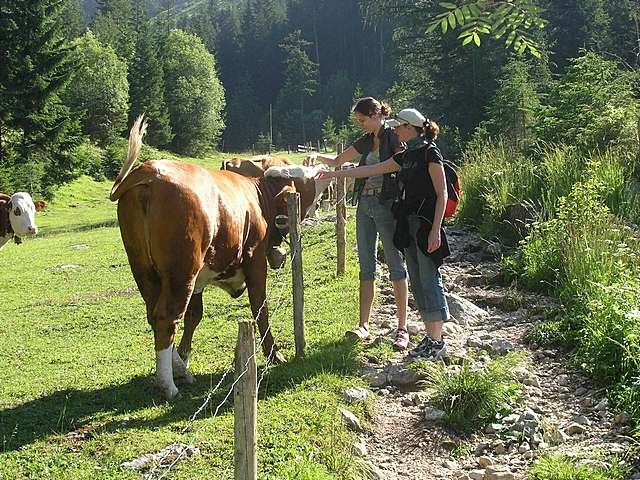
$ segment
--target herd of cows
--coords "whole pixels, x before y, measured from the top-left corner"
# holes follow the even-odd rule
[[[266,298],[267,260],[269,253],[282,238],[275,224],[276,215],[286,215],[286,193],[299,192],[301,218],[310,211],[330,184],[330,180],[313,178],[322,166],[291,165],[288,160],[268,157],[257,160],[233,160],[224,164],[221,170],[213,171],[191,164],[166,160],[148,161],[132,168],[141,150],[146,125],[140,117],[130,131],[128,154],[111,190],[110,199],[117,202],[117,215],[122,239],[133,276],[146,306],[146,317],[154,332],[156,363],[156,383],[168,401],[180,394],[175,383],[195,381],[188,368],[193,333],[203,316],[203,289],[210,284],[219,287],[235,298],[247,290],[252,313],[258,324],[264,355],[276,363],[285,361],[270,331]],[[27,193],[17,193],[10,197],[0,193],[0,248],[10,240],[37,233],[35,219],[36,204]],[[175,334],[180,320],[184,320],[184,330],[179,346],[175,347]]]

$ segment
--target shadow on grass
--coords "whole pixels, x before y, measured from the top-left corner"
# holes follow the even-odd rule
[[[67,389],[50,394],[17,406],[0,411],[0,452],[14,451],[50,435],[63,434],[77,439],[76,431],[86,437],[87,433],[96,430],[102,433],[118,430],[158,428],[177,422],[177,430],[181,430],[203,403],[211,388],[217,384],[225,372],[219,371],[208,375],[197,375],[194,385],[180,386],[182,397],[172,402],[170,411],[165,415],[153,418],[126,420],[115,418],[104,422],[99,419],[104,416],[116,417],[164,403],[164,399],[153,384],[153,376],[134,377],[128,383],[92,390]],[[320,344],[303,359],[293,359],[282,365],[271,367],[265,372],[260,389],[259,399],[269,398],[319,374],[328,373],[351,375],[357,372],[356,350],[350,341],[342,340]],[[220,404],[218,415],[231,410],[233,405],[233,395],[227,396],[234,378],[231,371],[198,418],[211,416]]]
[[[59,227],[49,228],[44,228],[38,233],[38,237],[44,238],[62,234],[79,233],[107,227],[118,227],[118,220],[114,218],[110,220],[105,220],[87,224],[87,223],[72,225],[64,225]]]

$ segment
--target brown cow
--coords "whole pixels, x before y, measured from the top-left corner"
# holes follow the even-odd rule
[[[267,169],[274,166],[291,165],[291,161],[283,157],[274,157],[266,155],[264,156],[259,156],[248,159],[244,159],[234,158],[231,160],[223,162],[221,169],[235,172],[247,177],[262,177]]]
[[[202,291],[209,283],[220,287],[236,298],[247,288],[251,308],[260,330],[264,354],[278,362],[285,361],[276,346],[269,327],[266,300],[267,250],[277,211],[283,208],[283,193],[295,189],[300,192],[303,213],[322,189],[320,183],[313,180],[314,170],[296,166],[274,167],[262,178],[250,178],[226,171],[211,171],[196,165],[171,161],[148,161],[132,170],[132,166],[139,153],[146,126],[139,117],[130,131],[128,156],[112,188],[110,199],[118,202],[118,219],[122,237],[133,275],[146,305],[147,318],[153,329],[155,341],[157,383],[168,400],[179,394],[173,377],[191,384],[194,380],[187,368],[193,333],[203,314]],[[184,331],[179,347],[175,349],[174,338],[178,323],[184,317]]]
[[[35,221],[35,212],[36,208],[30,195],[25,192],[17,192],[11,196],[0,193],[0,249],[13,238],[16,243],[21,243],[22,236],[29,236],[36,235],[38,230]]]

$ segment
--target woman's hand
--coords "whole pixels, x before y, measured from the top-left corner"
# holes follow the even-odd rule
[[[432,228],[429,233],[428,237],[427,246],[427,252],[432,253],[438,249],[441,245],[441,238],[440,229]]]
[[[315,179],[317,180],[328,179],[332,178],[337,177],[337,172],[330,170],[325,170],[321,169],[315,173],[314,178]]]

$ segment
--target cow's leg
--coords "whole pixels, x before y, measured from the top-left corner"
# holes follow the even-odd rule
[[[201,320],[203,315],[203,309],[202,292],[200,293],[194,293],[192,296],[185,314],[184,323],[184,331],[177,352],[182,361],[185,368],[188,367],[192,344],[192,340],[194,332]],[[174,361],[174,378],[176,374],[176,367]]]
[[[261,340],[263,353],[268,358],[274,363],[279,364],[286,361],[283,355],[279,352],[271,331],[269,323],[268,310],[266,299],[266,286],[267,264],[264,253],[256,252],[253,258],[249,261],[245,261],[245,275],[252,313],[257,322]]]
[[[173,274],[170,281],[165,275],[162,282],[162,288],[158,301],[153,310],[151,321],[154,332],[156,359],[156,380],[158,386],[168,400],[175,398],[178,394],[178,390],[174,382],[173,375],[174,360],[181,360],[175,349],[174,342],[178,323],[185,313],[193,288],[193,281],[181,281]]]

